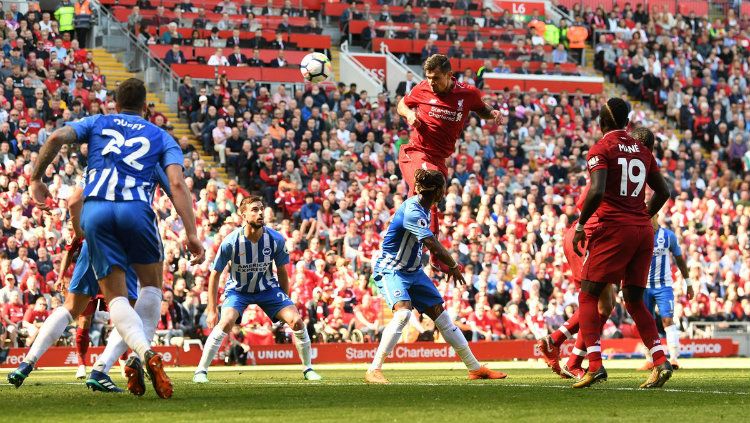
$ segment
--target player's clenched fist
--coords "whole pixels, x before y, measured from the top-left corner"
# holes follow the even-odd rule
[[[193,256],[190,262],[191,264],[196,265],[202,263],[204,259],[205,251],[203,246],[201,242],[196,235],[189,235],[187,242],[187,247],[190,252]]]
[[[39,180],[32,180],[29,189],[32,200],[35,202],[36,207],[42,210],[48,210],[48,207],[46,203],[47,198],[51,198],[51,195],[46,184]]]

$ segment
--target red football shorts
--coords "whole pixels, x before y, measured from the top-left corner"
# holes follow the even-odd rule
[[[414,176],[416,169],[440,170],[447,179],[448,170],[444,159],[431,158],[423,152],[408,144],[401,147],[399,154],[399,165],[403,178],[409,188],[409,192],[408,196],[414,195],[415,178]]]
[[[81,315],[87,317],[92,316],[96,311],[100,309],[100,302],[105,305],[101,308],[106,310],[106,304],[103,298],[96,296],[97,297],[92,297],[84,310]]]
[[[580,289],[581,281],[581,273],[583,262],[585,256],[585,242],[583,247],[579,247],[579,251],[583,251],[584,256],[578,256],[573,249],[573,239],[575,232],[575,228],[577,224],[577,220],[568,228],[567,228],[564,234],[563,245],[563,251],[572,273],[572,281],[577,289]]]
[[[653,253],[654,231],[652,226],[626,226],[612,224],[599,226],[590,234],[582,268],[581,279],[596,282],[608,282],[622,280],[622,286],[632,285],[646,288]]]

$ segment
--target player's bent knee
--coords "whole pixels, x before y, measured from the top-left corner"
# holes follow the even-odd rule
[[[409,301],[399,301],[394,304],[393,308],[394,312],[400,310],[408,310],[410,311],[413,307],[411,302]]]
[[[430,319],[434,321],[436,319],[443,313],[444,309],[443,304],[440,304],[427,308],[423,311],[427,314]]]
[[[669,317],[664,317],[666,318],[662,318],[662,323],[665,328],[674,324],[674,322],[673,318]]]
[[[403,308],[395,311],[394,311],[393,315],[393,319],[400,323],[401,325],[405,325],[409,320],[411,316],[411,311],[412,310]]]

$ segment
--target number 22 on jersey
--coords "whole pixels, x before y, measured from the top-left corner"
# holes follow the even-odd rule
[[[137,160],[147,154],[150,148],[150,142],[148,138],[144,137],[137,137],[125,140],[123,135],[118,131],[111,129],[102,129],[102,135],[111,137],[111,139],[102,151],[103,156],[112,153],[119,155],[122,153],[121,147],[132,147],[137,144],[141,144],[139,148],[126,156],[122,160],[124,163],[137,170],[143,170],[144,166],[140,163]]]

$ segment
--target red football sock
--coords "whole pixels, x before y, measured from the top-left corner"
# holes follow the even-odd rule
[[[579,330],[579,310],[575,310],[577,311],[562,325],[555,331],[550,335],[554,345],[559,347],[568,339],[572,338]]]
[[[635,323],[643,343],[649,350],[653,358],[653,362],[655,366],[663,364],[666,360],[666,356],[658,334],[657,326],[653,317],[645,305],[643,301],[638,301],[634,302],[626,302],[626,309],[633,319]]]
[[[439,212],[437,206],[438,205],[433,205],[430,212],[431,216],[430,229],[435,236],[437,237],[439,234]]]
[[[579,334],[577,338],[573,349],[572,349],[567,362],[567,367],[570,369],[582,366],[583,361],[586,356],[586,350],[584,342],[583,336]],[[602,332],[605,325],[608,320],[609,316],[599,314],[600,320],[600,333]]]
[[[586,346],[586,351],[589,362],[589,372],[593,372],[598,371],[602,364],[600,343],[601,327],[601,319],[597,306],[599,298],[581,290],[579,297],[579,310],[580,318],[579,320],[580,332],[579,336],[583,338],[584,345]]]
[[[584,340],[582,334],[579,334],[576,339],[574,347],[569,355],[566,365],[570,369],[581,367],[584,359],[586,356],[585,345]]]
[[[77,357],[78,365],[85,365],[85,358],[89,345],[90,336],[88,328],[83,328],[79,327],[76,331],[76,339]]]

